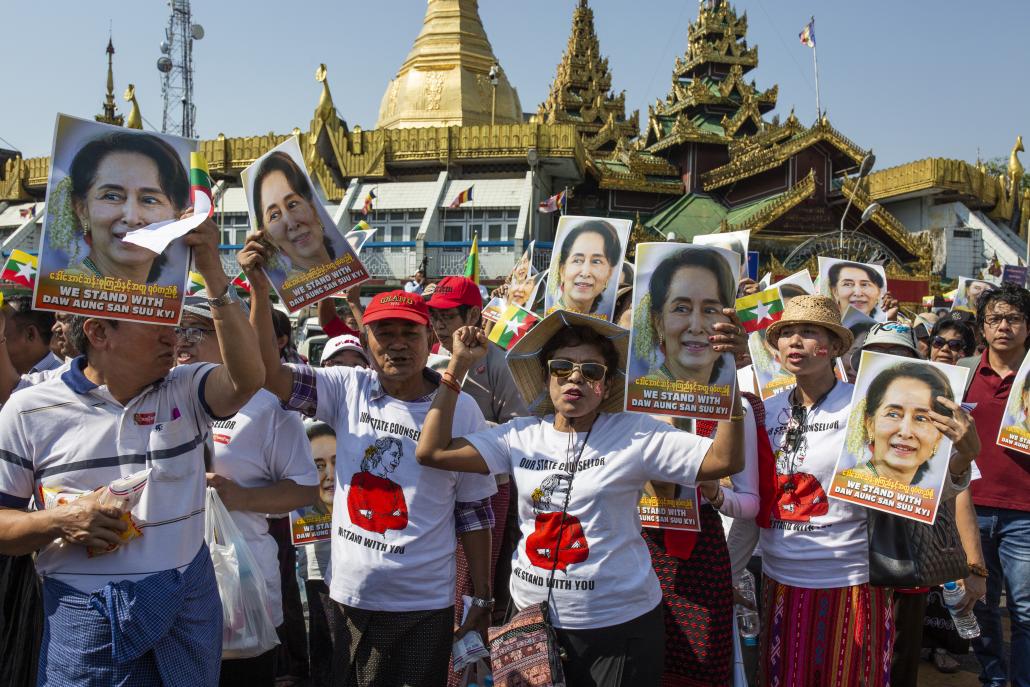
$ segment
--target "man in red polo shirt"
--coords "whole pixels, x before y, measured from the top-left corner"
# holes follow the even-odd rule
[[[972,643],[982,669],[980,678],[983,685],[1002,686],[1010,683],[1017,687],[1030,687],[1030,456],[998,446],[996,442],[999,428],[1017,371],[1026,355],[1030,320],[1030,292],[1014,285],[1006,284],[981,295],[977,309],[976,326],[987,347],[981,356],[963,360],[962,364],[973,369],[965,401],[977,404],[973,414],[982,447],[976,461],[983,477],[971,485],[988,575],[986,603],[978,603],[975,610],[981,629],[981,636]],[[1002,586],[1007,590],[1007,603],[1012,630],[1010,658],[1005,657],[1000,607]]]

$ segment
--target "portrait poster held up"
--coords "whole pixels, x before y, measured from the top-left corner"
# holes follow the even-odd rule
[[[999,426],[999,432],[996,442],[1000,447],[1009,448],[1030,455],[1030,354],[1021,363],[1012,385],[1011,390],[1002,420]]]
[[[715,352],[708,338],[715,334],[714,324],[731,320],[721,311],[734,307],[741,260],[736,253],[719,247],[676,243],[645,243],[637,245],[633,301],[633,323],[627,369],[626,411],[722,421],[730,417],[736,384],[736,366],[733,354]]]
[[[290,512],[291,537],[293,545],[298,546],[315,542],[331,540],[333,501],[335,490],[335,453],[327,458],[315,456],[314,460],[319,479],[319,498],[315,504]]]
[[[127,129],[59,114],[56,122],[33,308],[141,322],[171,325],[179,322],[190,262],[190,250],[182,238],[174,239],[160,254],[124,240],[128,233],[176,221],[191,206],[190,161],[197,142],[177,137]]]
[[[729,250],[739,255],[741,264],[740,271],[740,278],[748,277],[748,253],[750,234],[749,229],[732,232],[720,232],[694,236],[691,242],[697,245],[715,246]]]
[[[966,368],[863,350],[852,399],[852,408],[846,431],[846,440],[834,471],[829,497],[929,524],[935,521],[949,467],[952,442],[934,423],[930,411],[949,416],[952,412],[937,400],[938,395],[958,403],[969,372]]]
[[[887,280],[884,268],[880,265],[861,263],[819,256],[818,261],[819,272],[818,281],[820,293],[830,297],[837,303],[843,316],[849,305],[864,314],[879,322],[886,321],[886,314],[882,307],[883,298],[887,291]]]
[[[632,220],[565,215],[560,218],[553,247],[544,297],[545,316],[558,309],[589,315],[610,322],[614,312],[619,279],[632,224]]]
[[[320,201],[304,164],[297,138],[291,137],[261,157],[240,174],[247,197],[251,226],[263,232],[270,253],[265,272],[276,292],[289,311],[293,312],[368,279],[369,275],[349,242],[340,232]]]
[[[998,286],[993,281],[985,279],[978,279],[967,277],[959,277],[955,294],[951,309],[961,311],[975,313],[980,296],[985,292]]]
[[[536,241],[532,241],[516,264],[506,279],[507,291],[505,299],[507,304],[519,306],[526,309],[532,309],[532,299],[536,286],[538,271],[533,264],[533,253]]]

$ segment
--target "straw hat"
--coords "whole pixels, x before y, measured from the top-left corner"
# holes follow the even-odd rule
[[[767,341],[775,347],[781,328],[791,324],[811,324],[820,326],[835,334],[841,339],[845,351],[851,348],[855,337],[850,330],[842,325],[839,308],[834,300],[826,296],[814,295],[802,295],[795,297],[788,302],[780,319],[767,327]]]
[[[531,412],[537,415],[545,415],[555,412],[549,395],[544,370],[544,361],[539,357],[543,346],[564,327],[587,327],[612,341],[618,353],[619,360],[618,369],[614,373],[609,397],[600,404],[599,411],[612,413],[622,411],[624,403],[625,371],[628,355],[629,331],[609,322],[585,315],[561,310],[557,310],[540,322],[521,338],[507,354],[507,362],[517,387]]]

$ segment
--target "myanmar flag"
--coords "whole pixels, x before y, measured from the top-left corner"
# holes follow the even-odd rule
[[[359,254],[363,246],[377,230],[375,227],[371,227],[366,221],[361,220],[345,235],[345,239],[349,242],[356,254]]]
[[[34,288],[38,267],[38,258],[20,250],[14,250],[8,259],[3,270],[0,274],[0,279],[30,288]]]
[[[195,215],[208,217],[212,216],[214,211],[213,202],[212,183],[206,161],[202,154],[195,152],[190,153],[190,171],[191,197]]]
[[[538,322],[538,318],[531,312],[516,305],[510,305],[501,315],[490,331],[489,339],[506,350],[508,350]]]
[[[188,296],[195,295],[200,291],[206,289],[206,283],[203,277],[198,272],[190,271],[187,285],[186,294]]]
[[[244,271],[241,270],[237,276],[231,282],[233,286],[240,288],[250,293],[251,289],[251,285]]]
[[[738,316],[746,331],[750,333],[762,330],[781,318],[783,310],[783,304],[778,289],[773,288],[748,296],[736,299],[736,308]]]
[[[467,258],[464,273],[465,277],[473,280],[478,287],[479,283],[479,262],[478,239],[478,235],[476,235],[473,240],[470,252]]]

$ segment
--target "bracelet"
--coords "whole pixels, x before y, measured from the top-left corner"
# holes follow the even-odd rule
[[[989,577],[988,569],[984,565],[975,563],[968,563],[967,566],[969,569],[970,573],[979,577],[985,578],[985,579]]]
[[[493,598],[471,597],[471,606],[479,608],[485,608],[493,610],[495,604],[495,600]]]
[[[441,376],[440,383],[450,389],[456,394],[461,394],[461,388],[449,371],[445,371]]]

